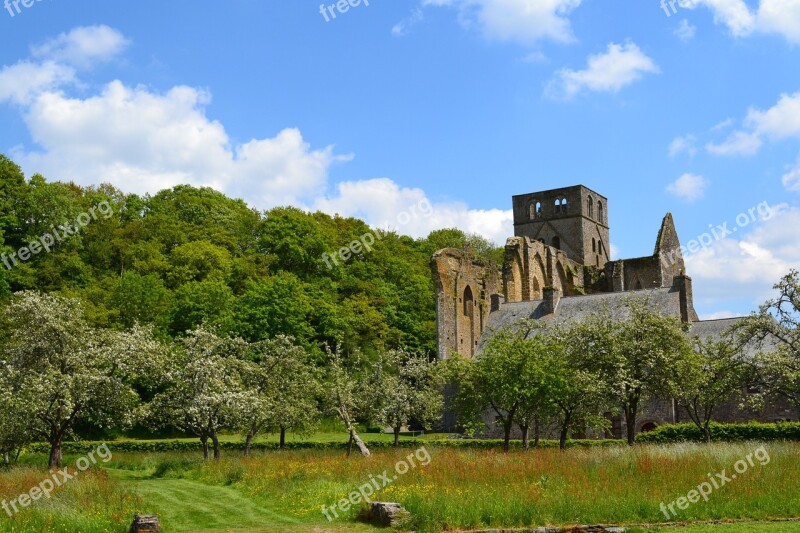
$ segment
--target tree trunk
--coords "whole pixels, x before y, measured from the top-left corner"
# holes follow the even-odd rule
[[[530,425],[525,425],[521,424],[520,427],[522,434],[522,445],[524,450],[529,450],[529,443]]]
[[[209,457],[208,437],[204,436],[201,436],[200,439],[203,446],[203,451],[204,461],[208,461]]]
[[[393,428],[394,432],[394,445],[395,447],[399,447],[399,442],[401,426],[397,426]]]
[[[279,449],[284,449],[285,447],[286,435],[286,427],[282,426],[280,428]]]
[[[59,432],[54,432],[51,437],[50,443],[51,447],[49,461],[49,469],[55,469],[60,468],[62,463],[62,445],[63,435]]]
[[[251,451],[252,443],[255,436],[257,430],[255,424],[253,424],[247,434],[246,439],[244,454],[245,456],[249,456]]]
[[[636,426],[636,418],[637,405],[631,405],[625,408],[626,428],[627,442],[629,446],[635,446]]]
[[[217,435],[214,433],[211,437],[213,444],[213,448],[214,460],[218,462],[221,458],[221,452],[219,439]]]
[[[707,444],[712,442],[712,438],[709,426],[708,424],[704,424],[702,428],[703,436],[704,436],[704,440]]]
[[[534,447],[537,448],[539,447],[540,433],[540,429],[539,418],[535,416],[534,421]]]
[[[355,431],[355,429],[351,427],[350,432],[350,436],[351,442],[354,442],[359,449],[363,457],[369,457],[371,454],[364,442],[360,438]]]
[[[513,423],[509,415],[508,423],[504,423],[504,442],[503,449],[504,453],[508,453],[510,450],[510,444],[511,432],[513,428]]]
[[[571,413],[567,413],[564,417],[561,428],[560,435],[559,444],[559,448],[562,452],[566,449],[567,439],[569,434],[569,430],[571,422]]]

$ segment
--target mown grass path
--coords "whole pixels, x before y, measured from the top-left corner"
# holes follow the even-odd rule
[[[158,515],[166,533],[191,532],[218,533],[232,531],[239,533],[274,532],[357,532],[374,531],[374,529],[356,524],[329,525],[321,522],[317,524],[302,522],[260,505],[233,487],[208,485],[185,479],[165,479],[153,478],[143,472],[109,469],[108,473],[141,497],[144,503],[142,513]]]

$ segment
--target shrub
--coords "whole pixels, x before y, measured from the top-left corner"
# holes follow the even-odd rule
[[[202,452],[202,446],[199,441],[187,440],[149,440],[147,441],[110,441],[106,443],[112,453],[140,452],[145,453],[170,452]],[[399,441],[402,448],[417,448],[422,446],[473,449],[488,449],[503,448],[503,439],[409,439]],[[291,450],[308,449],[316,450],[335,449],[346,450],[348,443],[344,440],[340,442],[324,442],[309,440],[307,441],[290,441],[285,443],[285,449]],[[63,453],[73,455],[84,455],[94,450],[104,442],[78,441],[63,443]],[[608,439],[604,440],[568,440],[568,447],[582,448],[616,446],[621,445],[623,441]],[[280,449],[278,442],[256,442],[251,445],[253,451],[271,451]],[[220,445],[223,450],[234,451],[244,451],[245,442],[221,441]],[[49,446],[45,443],[33,443],[27,449],[28,453],[43,454],[49,453]],[[364,440],[371,449],[393,448],[393,443],[387,440],[374,441]],[[558,440],[541,440],[539,448],[558,448]],[[511,441],[511,447],[517,449],[521,448],[521,440]]]
[[[749,423],[733,424],[711,423],[710,430],[713,441],[724,442],[747,441],[751,440],[770,441],[780,440],[789,441],[800,441],[800,422],[780,422],[778,423]],[[695,424],[688,423],[684,424],[663,425],[650,432],[640,434],[636,437],[637,442],[662,444],[678,442],[703,442],[703,437],[701,432]]]

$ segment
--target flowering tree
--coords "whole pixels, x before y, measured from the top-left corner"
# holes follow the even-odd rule
[[[687,357],[692,357],[693,349],[691,341],[686,337],[683,324],[675,317],[661,315],[650,310],[646,299],[630,299],[631,316],[624,320],[615,319],[606,311],[593,316],[574,330],[579,336],[571,341],[572,346],[591,363],[590,368],[598,373],[602,382],[607,383],[616,404],[620,406],[627,425],[627,441],[630,446],[635,444],[636,424],[641,408],[648,399],[674,397],[680,387],[676,370]]]
[[[320,378],[308,352],[303,348],[295,344],[292,337],[280,335],[272,339],[259,342],[252,345],[248,360],[243,367],[242,374],[245,385],[252,394],[252,401],[245,409],[243,420],[247,436],[245,453],[249,454],[253,438],[264,428],[276,428],[280,435],[279,445],[283,449],[287,430],[307,428],[319,418],[320,412],[318,401],[321,394]]]
[[[722,338],[703,341],[695,338],[696,351],[683,359],[676,368],[680,385],[676,391],[676,399],[684,407],[692,421],[703,434],[706,442],[711,442],[710,422],[715,411],[723,402],[733,399],[744,388],[747,374],[747,366],[733,340],[727,336]]]
[[[800,272],[793,270],[773,287],[778,291],[778,295],[764,303],[757,312],[742,322],[737,331],[741,345],[751,342],[759,344],[762,351],[753,363],[764,394],[785,399],[795,406],[800,407]]]
[[[442,388],[444,384],[444,376],[436,362],[429,359],[425,354],[411,353],[404,350],[392,350],[383,354],[379,366],[380,377],[372,390],[377,407],[376,422],[391,427],[394,433],[394,445],[399,447],[399,435],[402,427],[407,425],[413,420],[426,427],[440,419],[443,407]]]
[[[126,427],[132,423],[140,399],[133,384],[145,381],[145,376],[156,371],[163,361],[161,345],[153,340],[150,329],[136,327],[128,332],[117,332],[92,328],[85,321],[83,308],[76,300],[24,291],[15,295],[2,315],[8,335],[0,353],[0,368],[8,369],[7,375],[16,378],[9,385],[17,402],[25,407],[20,413],[30,421],[30,431],[35,437],[46,439],[51,445],[49,464],[51,468],[60,467],[62,459],[62,443],[78,423],[87,422],[101,428]]]
[[[6,464],[17,459],[23,447],[35,438],[32,429],[35,421],[32,412],[15,390],[21,381],[17,371],[7,365],[0,369],[0,454]]]
[[[360,352],[356,351],[343,354],[340,344],[335,351],[326,346],[328,365],[328,378],[326,384],[326,395],[330,411],[340,419],[349,435],[349,440],[347,453],[349,457],[353,443],[357,446],[364,457],[370,457],[370,451],[358,435],[356,429],[357,418],[367,418],[374,408],[370,403],[371,394],[363,373],[363,363]]]
[[[241,374],[241,366],[248,349],[247,342],[237,338],[222,338],[200,326],[181,340],[166,378],[169,387],[155,396],[149,407],[149,415],[152,425],[159,427],[173,425],[198,437],[203,444],[204,458],[209,458],[209,439],[213,445],[214,460],[219,460],[221,456],[219,433],[224,430],[241,428],[242,418],[249,405],[255,401],[253,393],[246,390]]]

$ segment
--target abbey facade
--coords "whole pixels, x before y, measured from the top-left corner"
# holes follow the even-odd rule
[[[506,241],[503,266],[478,260],[470,250],[444,249],[434,254],[431,264],[436,287],[437,305],[438,355],[442,359],[458,354],[468,357],[479,356],[481,346],[492,333],[521,319],[533,319],[559,323],[579,321],[602,309],[610,310],[616,317],[624,318],[632,295],[641,294],[655,310],[664,315],[678,317],[690,326],[689,335],[710,338],[718,337],[735,323],[737,319],[701,321],[694,310],[692,280],[687,276],[678,237],[671,214],[664,216],[652,256],[612,261],[609,251],[608,199],[583,185],[513,196],[514,236]],[[664,399],[649,404],[640,418],[637,432],[663,424],[688,421],[674,400]],[[798,420],[798,412],[781,406],[770,406],[760,413],[744,412],[731,403],[720,411],[720,421],[777,420]],[[619,438],[625,433],[624,422],[615,416],[612,420],[612,435]]]

